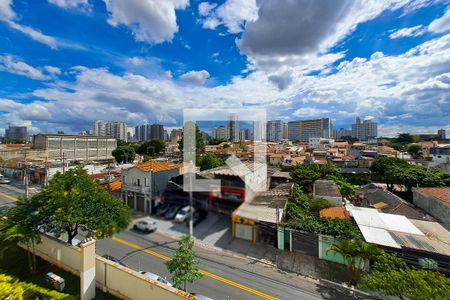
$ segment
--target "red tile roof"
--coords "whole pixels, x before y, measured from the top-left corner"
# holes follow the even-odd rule
[[[330,207],[332,208],[328,208],[320,210],[320,217],[335,219],[335,218],[342,219],[348,219],[350,218],[348,213],[346,209],[342,207]]]
[[[146,162],[138,164],[135,166],[139,169],[146,172],[153,171],[151,172],[156,172],[174,169],[183,167],[183,164],[178,164],[171,162],[160,162],[152,160]]]
[[[424,188],[416,188],[415,191],[419,192],[419,193],[433,197],[442,201],[450,204],[450,187],[426,187]]]

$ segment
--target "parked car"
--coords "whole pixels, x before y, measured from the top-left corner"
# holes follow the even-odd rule
[[[172,284],[164,278],[160,277],[160,276],[150,272],[142,271],[139,273],[146,277],[156,281],[160,282],[169,286],[172,286]]]
[[[190,213],[190,206],[186,206],[179,210],[175,217],[174,221],[178,223],[182,223],[185,222],[186,218],[188,218],[188,217]],[[194,212],[195,212],[195,208],[192,208]]]
[[[156,211],[155,215],[157,216],[161,216],[161,217],[165,215],[170,208],[171,207],[168,203],[165,203],[161,204],[156,207]]]
[[[113,261],[113,262],[123,266],[125,267],[127,266],[120,261],[120,260],[110,255],[106,254],[105,253],[102,257],[111,261]]]
[[[207,211],[203,210],[195,210],[193,216],[193,225],[195,226],[202,221],[207,217]],[[185,221],[187,226],[189,226],[190,214],[189,214],[186,219]]]
[[[7,204],[2,204],[0,207],[0,216],[2,216],[6,215],[9,210],[13,205],[14,207],[14,204],[12,203],[5,203]]]
[[[6,178],[2,177],[1,179],[0,177],[0,184],[9,184],[10,182],[10,180]]]
[[[165,215],[164,216],[165,219],[170,220],[174,218],[176,218],[175,217],[179,211],[181,207],[179,206],[171,206],[167,211]]]
[[[156,222],[154,222],[147,220],[142,220],[137,222],[133,225],[133,229],[142,231],[146,233],[148,233],[153,232],[157,230]]]

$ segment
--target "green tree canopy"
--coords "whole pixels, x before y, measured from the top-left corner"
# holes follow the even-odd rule
[[[223,142],[227,142],[226,141],[225,139],[220,139],[212,138],[214,139],[209,140],[209,145],[217,145]]]
[[[35,244],[40,242],[40,237],[39,226],[43,224],[37,213],[38,208],[38,204],[29,198],[23,197],[19,197],[19,198],[15,205],[9,209],[5,217],[0,219],[0,254],[2,255],[9,249],[16,247],[17,243],[21,243],[27,247],[28,263],[30,272],[34,272],[36,268],[36,262],[35,257],[31,250],[33,250]]]
[[[121,139],[117,139],[117,147],[121,146],[125,146],[129,145],[129,143]]]
[[[339,171],[336,165],[332,162],[328,162],[324,165],[314,164],[302,164],[295,167],[290,173],[294,183],[296,183],[306,192],[312,192],[314,182],[319,179],[325,178],[329,176],[340,176]]]
[[[423,148],[421,146],[416,144],[413,144],[408,147],[407,151],[412,157],[417,158],[422,156],[422,154]]]
[[[157,155],[165,151],[165,142],[159,139],[153,139],[150,141],[146,141],[140,145],[138,149],[137,148],[136,153],[143,155],[150,155],[152,156]]]
[[[172,281],[176,287],[181,288],[186,292],[186,283],[188,282],[192,283],[199,279],[204,275],[200,272],[197,267],[198,261],[195,256],[193,248],[194,242],[190,237],[185,235],[180,240],[178,244],[178,248],[172,260],[165,263],[169,271],[172,275]]]
[[[121,145],[123,146],[118,146],[114,151],[113,149],[112,154],[117,162],[120,163],[132,163],[134,160],[136,155],[134,147],[133,147],[129,145]]]
[[[108,237],[126,228],[130,221],[130,209],[118,199],[113,198],[105,191],[101,189],[98,182],[92,180],[83,168],[81,166],[69,170],[64,174],[56,173],[50,181],[48,186],[44,187],[41,192],[33,196],[30,200],[38,207],[35,213],[39,218],[39,222],[44,230],[52,233],[58,237],[65,233],[67,236],[67,240],[70,244],[73,238],[78,234],[78,230],[81,228],[87,231],[89,236],[96,238],[101,238]]]
[[[218,167],[224,165],[224,162],[220,159],[213,153],[207,153],[205,154],[199,158],[198,166],[200,166],[200,169],[201,171]]]

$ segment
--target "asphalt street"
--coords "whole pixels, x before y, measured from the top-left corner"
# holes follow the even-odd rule
[[[203,274],[203,278],[193,284],[188,284],[188,291],[200,293],[215,299],[233,300],[240,299],[346,299],[346,297],[332,290],[319,286],[312,280],[301,277],[291,273],[284,272],[264,263],[242,256],[196,246],[195,251],[199,261],[199,268]],[[96,245],[98,255],[108,254],[120,260],[127,266],[137,271],[148,271],[157,274],[170,280],[170,275],[164,263],[172,257],[177,247],[177,240],[159,232],[145,234],[131,230],[126,230],[109,239],[99,240]],[[0,204],[14,202],[19,195],[23,194],[23,190],[7,185],[0,185]]]

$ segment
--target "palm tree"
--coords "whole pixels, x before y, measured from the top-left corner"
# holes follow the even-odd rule
[[[374,258],[382,252],[379,248],[372,244],[367,243],[360,240],[342,240],[332,245],[326,251],[327,255],[331,251],[340,254],[343,258],[345,263],[348,267],[352,277],[354,281],[359,270],[362,269],[365,261],[373,261]]]

